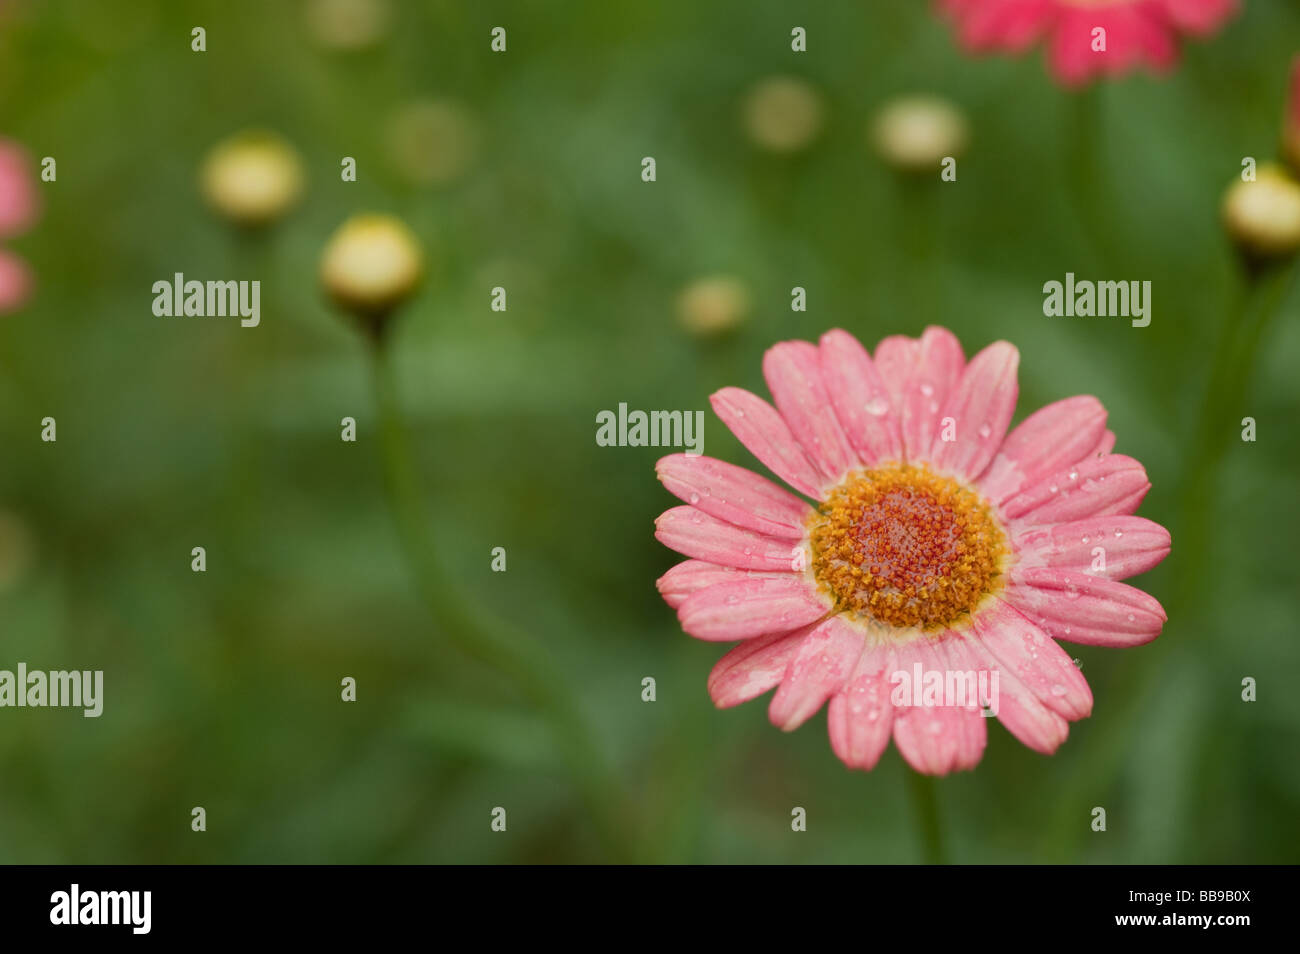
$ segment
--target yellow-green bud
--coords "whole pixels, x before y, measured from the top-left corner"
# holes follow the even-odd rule
[[[1222,204],[1223,222],[1229,235],[1242,251],[1252,258],[1272,259],[1289,257],[1300,250],[1300,185],[1279,166],[1271,163],[1258,166],[1254,181],[1235,181],[1225,193]]]
[[[937,96],[918,95],[899,98],[887,104],[876,116],[871,129],[871,137],[877,151],[890,164],[904,171],[920,173],[938,171],[943,160],[948,157],[955,158],[963,152],[968,138],[968,127],[964,115],[955,105]]]
[[[322,254],[320,272],[321,284],[335,302],[376,331],[381,330],[387,317],[417,289],[423,275],[423,257],[418,239],[404,223],[392,216],[375,214],[355,215],[343,223],[330,238]]]
[[[200,186],[206,201],[220,215],[239,225],[249,227],[263,226],[277,220],[297,202],[303,191],[304,177],[302,163],[294,148],[276,134],[262,131],[246,131],[223,141],[213,148],[203,163],[200,173]]]

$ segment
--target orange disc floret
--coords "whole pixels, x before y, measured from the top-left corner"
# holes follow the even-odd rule
[[[904,465],[855,473],[829,494],[810,522],[813,572],[820,585],[832,595],[838,607],[896,627],[934,629],[951,626],[999,588],[1008,549],[1006,536],[985,501],[973,490],[920,466]]]

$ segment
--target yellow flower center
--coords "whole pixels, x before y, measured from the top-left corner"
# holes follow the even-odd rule
[[[877,622],[901,628],[939,629],[953,625],[998,589],[1009,551],[1006,535],[987,504],[978,494],[956,481],[919,466],[901,465],[858,472],[832,491],[809,521],[813,572],[820,586],[830,593],[840,611],[852,611]]]

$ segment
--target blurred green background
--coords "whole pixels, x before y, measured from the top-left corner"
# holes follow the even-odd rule
[[[789,736],[769,726],[764,699],[721,713],[708,700],[704,679],[723,649],[687,638],[652,584],[678,558],[652,538],[654,516],[676,503],[653,478],[657,448],[597,448],[594,415],[603,408],[707,409],[707,394],[729,384],[762,392],[761,353],[775,341],[845,327],[867,342],[941,322],[973,352],[1000,337],[1022,349],[1020,412],[1078,392],[1103,399],[1121,451],[1142,459],[1154,485],[1140,513],[1172,528],[1173,555],[1138,583],[1172,608],[1163,637],[1140,650],[1070,647],[1095,691],[1095,709],[1053,758],[1033,754],[995,724],[980,767],[936,783],[949,859],[965,862],[1295,862],[1300,854],[1299,643],[1297,639],[1295,366],[1300,359],[1300,296],[1290,287],[1251,375],[1246,409],[1259,421],[1257,443],[1232,441],[1208,495],[1181,506],[1211,363],[1239,281],[1217,207],[1243,156],[1273,157],[1300,8],[1282,0],[1255,0],[1214,39],[1189,45],[1175,74],[1110,82],[1087,98],[1098,126],[1071,132],[1080,104],[1047,77],[1041,57],[968,59],[924,3],[845,2],[792,11],[772,2],[403,2],[370,48],[341,51],[321,42],[304,2],[23,1],[0,4],[0,133],[59,163],[38,227],[12,243],[38,273],[37,299],[0,325],[0,667],[104,669],[105,714],[95,721],[74,710],[0,709],[0,862],[579,862],[621,857],[598,838],[551,728],[507,678],[453,650],[419,599],[385,500],[365,342],[324,300],[316,281],[319,252],[336,225],[357,210],[396,213],[422,238],[433,267],[391,341],[436,548],[464,597],[511,620],[547,649],[627,795],[625,845],[640,860],[719,862],[909,862],[922,858],[902,762],[892,746],[873,773],[848,772],[829,750],[823,713]],[[309,180],[301,206],[260,240],[240,236],[203,206],[195,170],[214,143],[249,126],[276,129],[302,153]],[[973,132],[955,184],[905,185],[868,148],[868,122],[892,95],[937,92],[965,109]],[[774,74],[804,77],[823,98],[821,135],[792,157],[761,150],[745,133],[742,104],[755,83]],[[472,130],[462,170],[435,183],[413,181],[391,141],[395,115],[424,100],[458,103]],[[150,285],[174,274],[262,280],[262,324],[155,318]],[[1153,323],[1043,317],[1041,286],[1065,275],[1153,282]],[[677,321],[677,295],[694,279],[722,272],[745,283],[754,306],[732,334],[701,340]],[[1211,584],[1173,610],[1190,554],[1179,547],[1183,506],[1209,512]],[[1093,149],[1109,249],[1089,243],[1076,200],[1079,149]],[[704,452],[752,467],[754,461],[708,412]],[[359,182],[340,182],[340,157],[357,158]],[[489,30],[507,27],[508,52],[490,52]],[[58,443],[39,441],[42,417],[58,419]],[[356,444],[339,440],[341,417],[360,422]],[[207,573],[190,572],[190,549],[207,547]],[[492,807],[508,808],[508,832],[489,830]],[[206,27],[208,52],[190,52],[191,27]],[[489,310],[494,285],[508,288],[508,312]],[[358,702],[340,702],[342,677],[358,679]],[[1260,680],[1257,703],[1239,699],[1244,676]],[[794,25],[808,29],[808,53],[790,51]],[[808,312],[790,311],[794,285],[808,288]],[[1090,831],[1092,807],[1107,808],[1108,832]],[[494,546],[508,549],[508,572],[490,572]],[[190,831],[191,807],[206,807],[207,832]],[[792,807],[807,808],[808,831],[791,833]],[[639,179],[645,155],[657,157],[658,182]],[[657,678],[657,702],[641,702],[642,677]]]

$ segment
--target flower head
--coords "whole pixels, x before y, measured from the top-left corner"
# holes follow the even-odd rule
[[[216,145],[207,156],[200,171],[200,185],[205,198],[214,211],[240,226],[255,227],[270,224],[284,215],[299,199],[303,191],[304,177],[301,159],[295,149],[281,137],[273,133],[257,130],[250,130],[235,135]]]
[[[1237,0],[937,0],[940,12],[954,22],[962,46],[973,52],[1003,51],[1017,53],[1043,39],[1048,45],[1049,66],[1056,77],[1067,86],[1080,86],[1097,76],[1127,73],[1143,64],[1159,71],[1170,69],[1177,60],[1179,34],[1206,35],[1215,31],[1238,9]]]
[[[28,154],[16,143],[0,138],[0,241],[25,232],[33,224],[39,214],[39,198]],[[0,314],[15,310],[23,304],[30,295],[33,284],[31,270],[21,258],[0,248]]]
[[[1093,700],[1087,683],[1057,640],[1114,647],[1135,646],[1155,639],[1167,617],[1154,597],[1117,581],[1155,567],[1170,550],[1167,530],[1133,513],[1151,485],[1139,461],[1110,453],[1115,437],[1097,398],[1076,396],[1043,407],[1007,433],[1016,402],[1018,351],[1006,342],[993,343],[967,362],[955,336],[932,326],[918,339],[890,336],[871,354],[842,329],[827,332],[818,343],[784,342],[767,351],[762,367],[776,407],[740,388],[724,388],[711,398],[715,412],[758,459],[815,505],[743,468],[712,458],[672,454],[657,463],[661,482],[688,505],[667,510],[657,521],[657,539],[688,557],[657,582],[687,632],[703,640],[741,642],[716,664],[707,685],[718,707],[734,706],[776,687],[769,711],[773,724],[791,731],[827,704],[831,746],[846,766],[870,769],[892,737],[907,763],[931,775],[975,766],[987,740],[985,714],[995,714],[1025,746],[1050,754],[1066,739],[1069,722],[1090,715]]]
[[[1248,259],[1261,262],[1273,259],[1286,259],[1300,251],[1300,184],[1290,177],[1282,167],[1270,162],[1259,166],[1253,181],[1236,180],[1227,190],[1222,201],[1222,213],[1224,225],[1230,237]]]
[[[753,87],[745,101],[743,115],[745,129],[750,139],[759,147],[775,153],[792,153],[800,151],[812,143],[821,130],[824,110],[820,94],[812,84],[800,78],[788,76],[774,76],[763,80]]]
[[[937,171],[945,157],[961,155],[968,137],[968,128],[964,115],[955,105],[940,97],[928,95],[912,95],[894,99],[883,107],[873,121],[871,135],[876,149],[885,160],[900,170],[921,173]]]
[[[405,224],[391,215],[361,214],[349,218],[332,235],[323,251],[320,267],[321,281],[328,295],[372,331],[381,332],[392,312],[416,290],[423,275],[423,257],[418,240]]]

